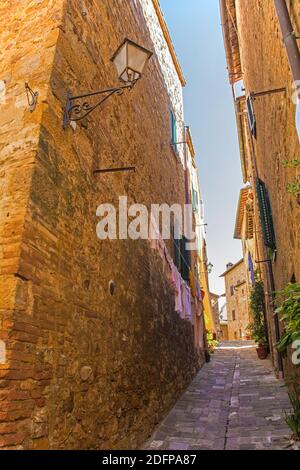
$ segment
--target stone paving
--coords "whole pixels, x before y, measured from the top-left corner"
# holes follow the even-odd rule
[[[284,410],[290,409],[290,403],[283,382],[276,379],[271,364],[269,360],[261,361],[257,358],[255,347],[252,342],[228,342],[220,345],[215,353],[211,362],[203,367],[187,390],[169,414],[156,430],[151,439],[145,444],[144,449],[151,450],[264,450],[286,449],[289,443],[290,431],[284,421]]]

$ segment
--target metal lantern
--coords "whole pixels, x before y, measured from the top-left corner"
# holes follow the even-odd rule
[[[128,39],[125,39],[114,55],[111,60],[114,63],[117,70],[118,76],[121,81],[127,84],[134,84],[141,76],[143,72],[145,66],[148,61],[152,55],[152,52],[139,45]]]

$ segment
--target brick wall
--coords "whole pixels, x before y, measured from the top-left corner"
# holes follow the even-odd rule
[[[17,13],[8,2],[1,2],[1,12],[8,31],[18,31],[10,38],[5,32],[1,38],[1,50],[10,51],[1,62],[0,80],[6,79],[7,92],[2,113],[0,177],[1,204],[0,227],[0,289],[1,339],[6,343],[7,359],[0,367],[0,444],[2,448],[95,448],[135,448],[143,442],[194,375],[199,365],[199,358],[193,346],[193,332],[190,324],[178,318],[174,311],[174,296],[160,258],[149,247],[147,241],[99,241],[96,237],[96,208],[103,202],[117,203],[119,195],[126,195],[129,203],[184,203],[184,176],[182,166],[170,145],[170,96],[156,56],[152,59],[142,80],[132,92],[113,99],[74,131],[62,128],[63,111],[68,89],[75,94],[117,85],[116,73],[109,59],[126,36],[154,51],[153,45],[140,2],[115,0],[80,2],[62,1],[20,1]],[[36,111],[31,114],[26,107],[25,80],[40,94]],[[93,175],[95,168],[136,165],[136,173]],[[114,296],[109,291],[110,280],[115,284]]]

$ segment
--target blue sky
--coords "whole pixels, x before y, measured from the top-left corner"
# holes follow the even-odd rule
[[[184,72],[187,83],[184,93],[185,101],[185,117],[186,125],[190,125],[197,156],[197,161],[206,213],[208,253],[209,259],[215,267],[210,278],[211,290],[221,294],[225,291],[224,282],[218,277],[225,271],[228,261],[236,262],[242,257],[241,242],[233,239],[237,203],[240,190],[243,186],[241,172],[233,103],[231,91],[228,81],[219,10],[219,0],[160,0],[161,4],[178,57]]]

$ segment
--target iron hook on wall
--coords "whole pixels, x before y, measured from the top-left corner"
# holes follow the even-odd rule
[[[36,108],[39,93],[38,92],[34,92],[26,82],[25,84],[25,88],[27,96],[28,105],[30,110],[30,112],[34,112],[34,111]]]

